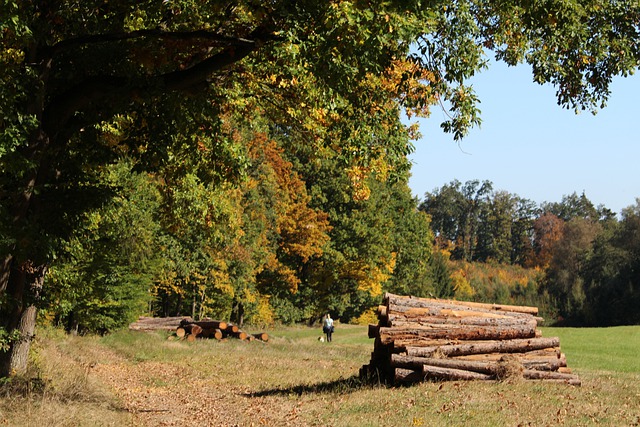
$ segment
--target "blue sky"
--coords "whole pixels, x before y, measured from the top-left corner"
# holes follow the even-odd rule
[[[413,163],[410,186],[415,196],[423,200],[425,192],[430,192],[456,179],[463,183],[474,179],[491,181],[495,190],[504,190],[535,202],[560,202],[563,195],[583,192],[596,206],[602,204],[618,214],[624,207],[635,204],[636,197],[640,197],[640,107],[640,72],[628,78],[616,78],[611,88],[612,93],[606,107],[595,116],[588,112],[576,113],[557,106],[554,87],[532,83],[531,70],[527,66],[509,67],[501,63],[494,63],[471,81],[480,101],[482,125],[473,129],[467,137],[457,144],[449,134],[444,134],[439,127],[445,116],[440,109],[435,107],[430,118],[420,120],[422,139],[415,143],[416,150],[410,157]]]

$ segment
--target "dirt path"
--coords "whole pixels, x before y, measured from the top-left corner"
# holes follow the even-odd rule
[[[296,420],[295,404],[283,409],[282,402],[276,404],[268,397],[249,396],[251,391],[214,383],[210,377],[206,380],[199,377],[198,372],[190,367],[154,362],[142,362],[134,364],[113,354],[109,358],[108,362],[96,364],[91,371],[97,380],[106,385],[116,397],[123,409],[132,415],[132,426],[291,426],[302,425]]]

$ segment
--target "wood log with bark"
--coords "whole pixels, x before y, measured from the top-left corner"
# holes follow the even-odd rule
[[[386,293],[384,299],[388,310],[390,305],[414,307],[430,307],[436,305],[451,306],[458,310],[469,310],[473,309],[488,310],[492,312],[513,313],[521,313],[535,316],[539,313],[537,307],[519,306],[512,305],[494,304],[460,301],[425,298],[410,296],[403,296]]]
[[[455,343],[451,343],[421,347],[417,347],[405,346],[404,349],[408,355],[429,357],[437,352],[446,356],[459,356],[479,354],[500,353],[514,353],[553,348],[560,347],[559,338],[536,338],[478,341],[461,341],[459,340]]]
[[[181,316],[173,317],[166,317],[160,318],[140,316],[137,321],[130,324],[128,329],[139,331],[151,331],[162,330],[173,331],[184,321],[193,321],[190,317]]]
[[[500,340],[513,339],[534,338],[536,334],[536,321],[532,320],[527,323],[508,326],[500,326],[490,325],[486,326],[451,324],[427,324],[423,323],[405,324],[400,327],[381,327],[379,330],[379,335],[383,344],[396,343],[401,346],[420,346],[420,342],[424,340],[441,339],[474,340]]]
[[[256,333],[252,334],[253,337],[259,340],[264,342],[268,342],[269,340],[269,336],[267,333],[261,332],[263,333]]]

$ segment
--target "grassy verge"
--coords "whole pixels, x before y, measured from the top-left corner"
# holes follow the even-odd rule
[[[363,384],[356,377],[359,367],[369,360],[374,342],[366,338],[366,327],[339,325],[332,344],[319,342],[320,330],[302,327],[280,328],[270,332],[271,342],[202,341],[191,344],[168,340],[166,334],[149,334],[124,331],[104,337],[68,337],[55,333],[41,337],[36,354],[42,390],[0,396],[0,425],[92,426],[97,425],[235,425],[365,426],[447,426],[586,425],[625,426],[640,425],[640,327],[593,329],[544,328],[544,336],[558,336],[570,366],[583,380],[583,387],[535,382],[473,382],[427,383],[409,387],[392,388],[375,384]]]
[[[562,348],[570,359],[570,366],[574,367],[579,370],[625,373],[640,373],[640,326],[623,326],[608,328],[543,328],[543,336],[559,336]]]

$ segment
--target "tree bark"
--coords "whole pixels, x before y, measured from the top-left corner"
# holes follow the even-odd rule
[[[514,339],[503,341],[488,341],[484,342],[480,341],[465,343],[424,347],[406,347],[406,351],[408,355],[415,356],[430,357],[436,352],[451,357],[477,354],[498,353],[505,353],[526,352],[536,350],[559,347],[559,338],[555,337],[553,338],[544,338]]]
[[[388,344],[393,343],[397,346],[420,346],[420,341],[435,339],[485,340],[504,340],[528,338],[535,338],[537,322],[533,319],[524,325],[515,325],[507,327],[495,326],[456,325],[440,324],[417,325],[410,327],[396,328],[382,327],[379,331],[380,338],[383,344]]]
[[[141,316],[137,321],[130,324],[129,327],[130,330],[146,331],[165,330],[174,330],[184,321],[191,321],[192,319],[188,317],[179,316],[175,317],[166,317],[158,318]]]
[[[6,287],[6,295],[11,301],[7,311],[2,316],[2,324],[9,333],[17,331],[17,338],[11,343],[7,352],[0,352],[0,377],[4,377],[24,374],[27,369],[30,345],[34,336],[37,314],[37,306],[47,270],[47,265],[34,266],[27,262],[19,266],[11,266]]]
[[[408,384],[421,382],[425,380],[424,374],[420,371],[416,371],[408,369],[399,368],[395,369],[394,378],[395,383],[401,383]]]
[[[431,304],[442,304],[488,310],[497,311],[508,313],[522,313],[536,316],[538,313],[538,307],[519,306],[497,304],[493,304],[448,300],[441,300],[408,296],[401,296],[388,293],[384,295],[387,305],[395,304],[416,307],[427,307]]]
[[[203,328],[219,329],[223,330],[227,328],[229,324],[227,322],[214,320],[203,320],[197,321],[189,320],[185,322],[183,322],[183,325],[188,324],[195,324]]]
[[[492,375],[458,369],[439,367],[435,366],[423,365],[422,371],[425,380],[431,379],[436,380],[489,380],[493,379]]]
[[[552,372],[533,370],[525,370],[523,373],[524,378],[529,379],[552,380],[578,386],[581,385],[581,381],[578,376],[571,374],[564,373],[560,372]]]
[[[388,322],[388,327],[407,327],[413,325],[419,326],[425,324],[469,325],[482,326],[496,326],[507,327],[519,325],[525,325],[529,323],[530,319],[507,317],[502,318],[492,317],[475,317],[467,316],[461,317],[435,316],[428,316],[417,318],[407,318],[399,316],[391,315]]]
[[[455,358],[431,358],[407,356],[395,354],[391,356],[391,366],[395,368],[400,368],[416,370],[421,370],[424,365],[472,371],[492,375],[499,376],[504,370],[504,364],[515,363],[528,370],[545,371],[556,371],[561,367],[561,363],[560,359],[530,359],[512,355],[506,357],[503,353],[499,359],[478,361],[476,360],[467,360]]]
[[[408,321],[419,319],[434,317],[450,319],[460,319],[470,317],[475,318],[498,319],[530,319],[533,315],[527,313],[511,312],[506,311],[500,312],[493,310],[478,308],[472,308],[462,305],[448,304],[435,300],[431,304],[421,300],[416,303],[420,306],[402,305],[390,303],[388,309],[384,310],[384,314],[380,314],[379,317],[383,323],[406,319]],[[539,324],[544,321],[541,317],[533,316]],[[410,302],[415,304],[415,301]]]
[[[264,342],[268,342],[269,338],[268,334],[263,332],[264,333],[256,333],[252,336],[259,340]]]

